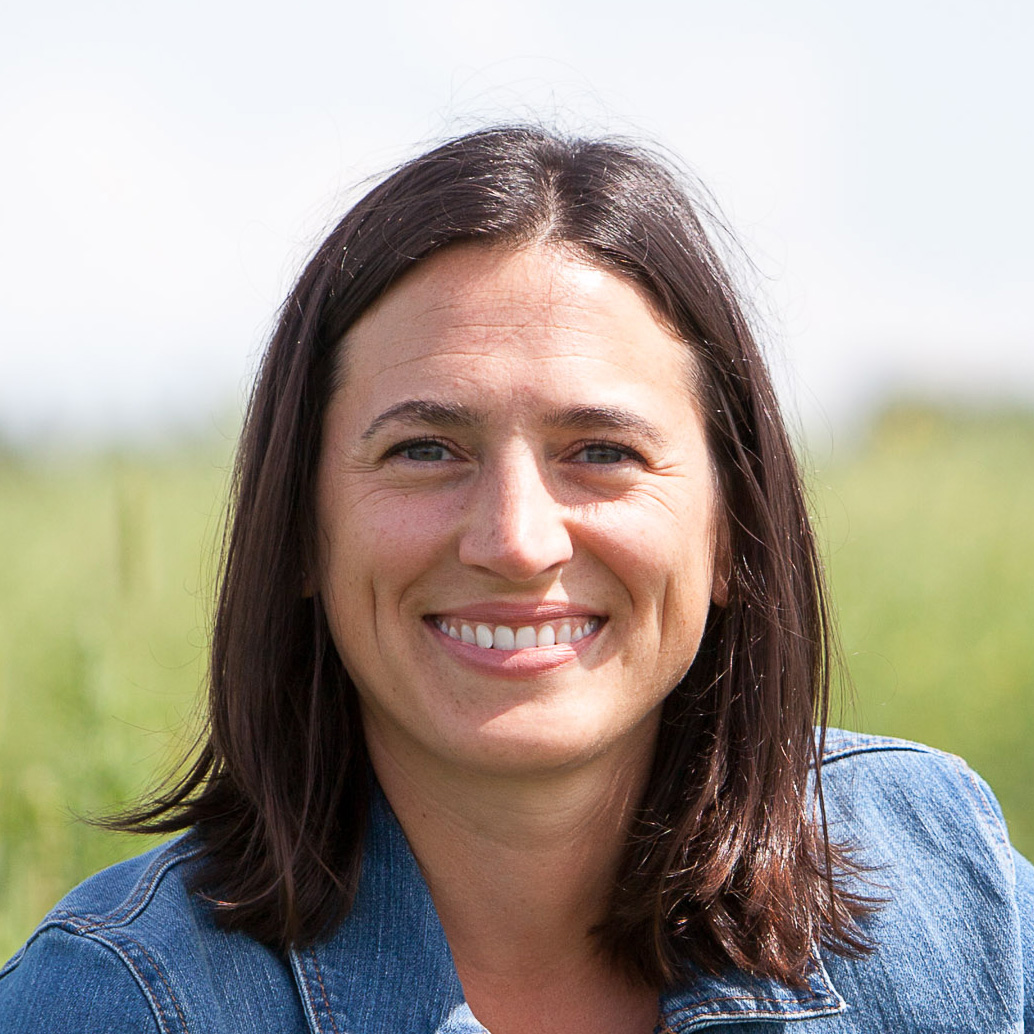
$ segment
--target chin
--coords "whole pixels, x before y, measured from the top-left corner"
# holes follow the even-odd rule
[[[613,730],[601,729],[598,723],[580,723],[564,722],[554,715],[520,716],[508,714],[497,717],[482,725],[465,745],[457,745],[456,756],[470,759],[471,767],[495,776],[548,776],[552,774],[566,774],[581,767],[594,767],[596,763],[610,759],[620,764],[626,759],[641,758],[644,751],[651,751],[655,735],[655,723],[616,734]]]

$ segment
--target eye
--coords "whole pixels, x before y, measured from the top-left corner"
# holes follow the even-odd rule
[[[581,446],[571,458],[576,462],[598,465],[612,465],[622,463],[629,460],[640,461],[641,457],[632,449],[606,442],[591,442]]]
[[[444,443],[434,439],[416,439],[399,443],[389,451],[386,458],[398,457],[417,463],[433,463],[457,459],[455,455]]]

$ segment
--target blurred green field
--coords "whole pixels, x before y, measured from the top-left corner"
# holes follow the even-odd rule
[[[825,538],[828,568],[840,619],[842,645],[855,692],[842,695],[834,719],[851,727],[922,741],[965,757],[991,784],[1003,806],[1015,845],[1034,858],[1034,486],[1034,412],[1027,410],[971,411],[902,404],[886,408],[862,441],[813,477],[814,508]]]
[[[74,818],[118,809],[137,796],[189,741],[204,668],[216,550],[228,477],[229,447],[190,445],[140,455],[55,457],[47,460],[7,457],[0,461],[0,956],[8,957],[57,898],[90,872],[142,850],[147,841],[103,832]]]
[[[143,849],[143,840],[101,832],[73,816],[115,810],[141,792],[190,742],[204,666],[216,552],[228,475],[229,445],[188,444],[151,453],[35,459],[0,456],[0,960],[11,954],[54,901],[91,871]],[[841,724],[917,739],[963,755],[987,777],[1002,801],[1017,846],[1034,855],[1034,533],[1034,412],[974,414],[903,405],[886,410],[864,439],[819,466],[812,478],[814,504],[823,534],[855,696],[841,696],[834,715]]]

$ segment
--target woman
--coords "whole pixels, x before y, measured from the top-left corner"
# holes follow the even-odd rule
[[[210,726],[195,764],[175,787],[120,825],[187,835],[85,883],[55,909],[0,977],[0,1030],[314,1031],[679,1032],[737,1020],[760,1032],[794,1019],[817,1031],[1020,1030],[1033,1019],[1034,877],[1011,851],[994,797],[961,763],[917,745],[824,731],[830,650],[819,568],[793,457],[763,365],[730,281],[681,185],[655,158],[621,143],[570,141],[521,127],[463,136],[402,167],[360,201],[319,248],[284,307],[253,396],[237,462],[236,494],[213,644]]]

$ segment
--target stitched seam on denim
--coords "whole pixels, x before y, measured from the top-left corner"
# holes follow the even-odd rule
[[[187,1024],[179,1002],[169,981],[151,954],[137,941],[131,938],[134,944],[155,970],[160,978],[171,1000],[183,1031],[187,1031]],[[141,978],[147,983],[146,979],[141,973]]]
[[[308,954],[311,960],[316,973],[326,1013],[329,1019],[334,1034],[340,1034],[335,1022],[324,983],[321,970],[318,961],[314,952],[310,950]]]
[[[160,1001],[154,994],[154,990],[150,982],[133,962],[120,948],[118,944],[97,934],[89,929],[83,929],[73,922],[61,923],[50,921],[39,927],[33,938],[48,929],[54,928],[61,929],[76,936],[81,936],[103,946],[112,952],[122,963],[151,993],[146,999],[152,1015],[163,1034],[172,1034]],[[169,991],[181,1021],[183,1031],[188,1030],[170,987]],[[154,966],[154,961],[148,955],[149,960]]]
[[[163,971],[149,951],[136,939],[123,935],[118,941],[100,936],[96,931],[90,931],[83,934],[93,940],[109,947],[151,992],[151,1000],[160,1014],[159,1023],[163,1030],[171,1034],[171,1030],[165,1018],[165,1012],[152,984],[125,949],[121,941],[126,941],[147,960],[159,977],[166,991],[175,1011],[182,1031],[187,1032],[188,1028],[184,1014],[174,991]]]
[[[161,1015],[158,1019],[163,1030],[170,1031],[164,1016],[164,1010],[154,992],[152,984],[134,963],[121,949],[119,941],[101,936],[96,927],[76,922],[76,917],[70,916],[65,923],[60,924],[63,929],[67,925],[76,935],[86,937],[107,947],[115,953],[123,962],[152,992],[152,1000]],[[187,1030],[186,1020],[172,987],[153,957],[138,940],[122,934],[122,939],[132,944],[151,965],[158,974],[167,991],[183,1030]],[[48,926],[60,925],[48,922]]]
[[[748,995],[730,995],[700,999],[689,1006],[680,1008],[676,1007],[673,1012],[690,1011],[701,1006],[725,1002],[761,1002],[779,1005],[803,1005],[808,1002],[813,1002],[819,1000],[821,996],[817,994],[813,994],[810,999],[786,999]]]
[[[977,807],[984,815],[993,832],[994,838],[1011,859],[1011,845],[1001,819],[994,810],[976,776],[975,772],[960,758],[952,756],[957,771],[963,778],[976,800]]]
[[[741,1010],[709,1011],[695,1015],[688,1015],[695,1007],[674,1010],[674,1012],[684,1014],[686,1020],[692,1021],[716,1019],[741,1019],[745,1021],[777,1019],[789,1022],[806,1019],[818,1018],[835,1014],[843,1011],[840,1006],[831,1006],[792,1012],[769,1010],[757,1010],[745,1011]],[[754,999],[744,999],[749,1001]]]
[[[973,771],[964,760],[953,754],[933,748],[905,741],[864,744],[848,748],[823,758],[823,766],[831,762],[865,753],[872,753],[894,751],[923,754],[930,757],[943,759],[967,785],[976,800],[976,805],[993,828],[995,837],[1000,845],[1007,850],[1011,847],[1006,831],[999,816],[994,811]]]
[[[15,953],[0,969],[0,979],[2,979],[15,970],[21,962],[24,957],[29,941],[18,949]]]
[[[672,1016],[686,1015],[689,1019],[704,1018],[699,1014],[694,1017],[688,1015],[703,1007],[732,1002],[757,1003],[768,1003],[781,1006],[792,1005],[805,1007],[791,1012],[784,1010],[728,1010],[707,1012],[706,1016],[723,1017],[764,1018],[781,1018],[789,1020],[844,1011],[844,1002],[840,1001],[822,1003],[820,994],[813,994],[810,1000],[794,1000],[746,995],[730,995],[703,999],[683,1007],[676,1007],[668,1013]]]
[[[935,757],[952,757],[944,752],[918,744],[913,744],[906,741],[898,742],[861,743],[854,746],[844,748],[823,757],[822,762],[823,767],[833,762],[866,753],[899,752],[918,753]]]
[[[201,851],[200,846],[181,852],[175,849],[164,851],[148,868],[138,881],[129,898],[106,916],[107,925],[121,925],[135,917],[136,913],[144,907],[162,880],[173,867],[189,860]]]
[[[201,848],[196,848],[182,854],[162,855],[147,869],[134,886],[127,899],[105,914],[81,913],[65,909],[53,910],[48,918],[74,923],[80,932],[91,932],[96,930],[111,929],[128,924],[146,907],[161,881],[173,867],[194,857]]]

